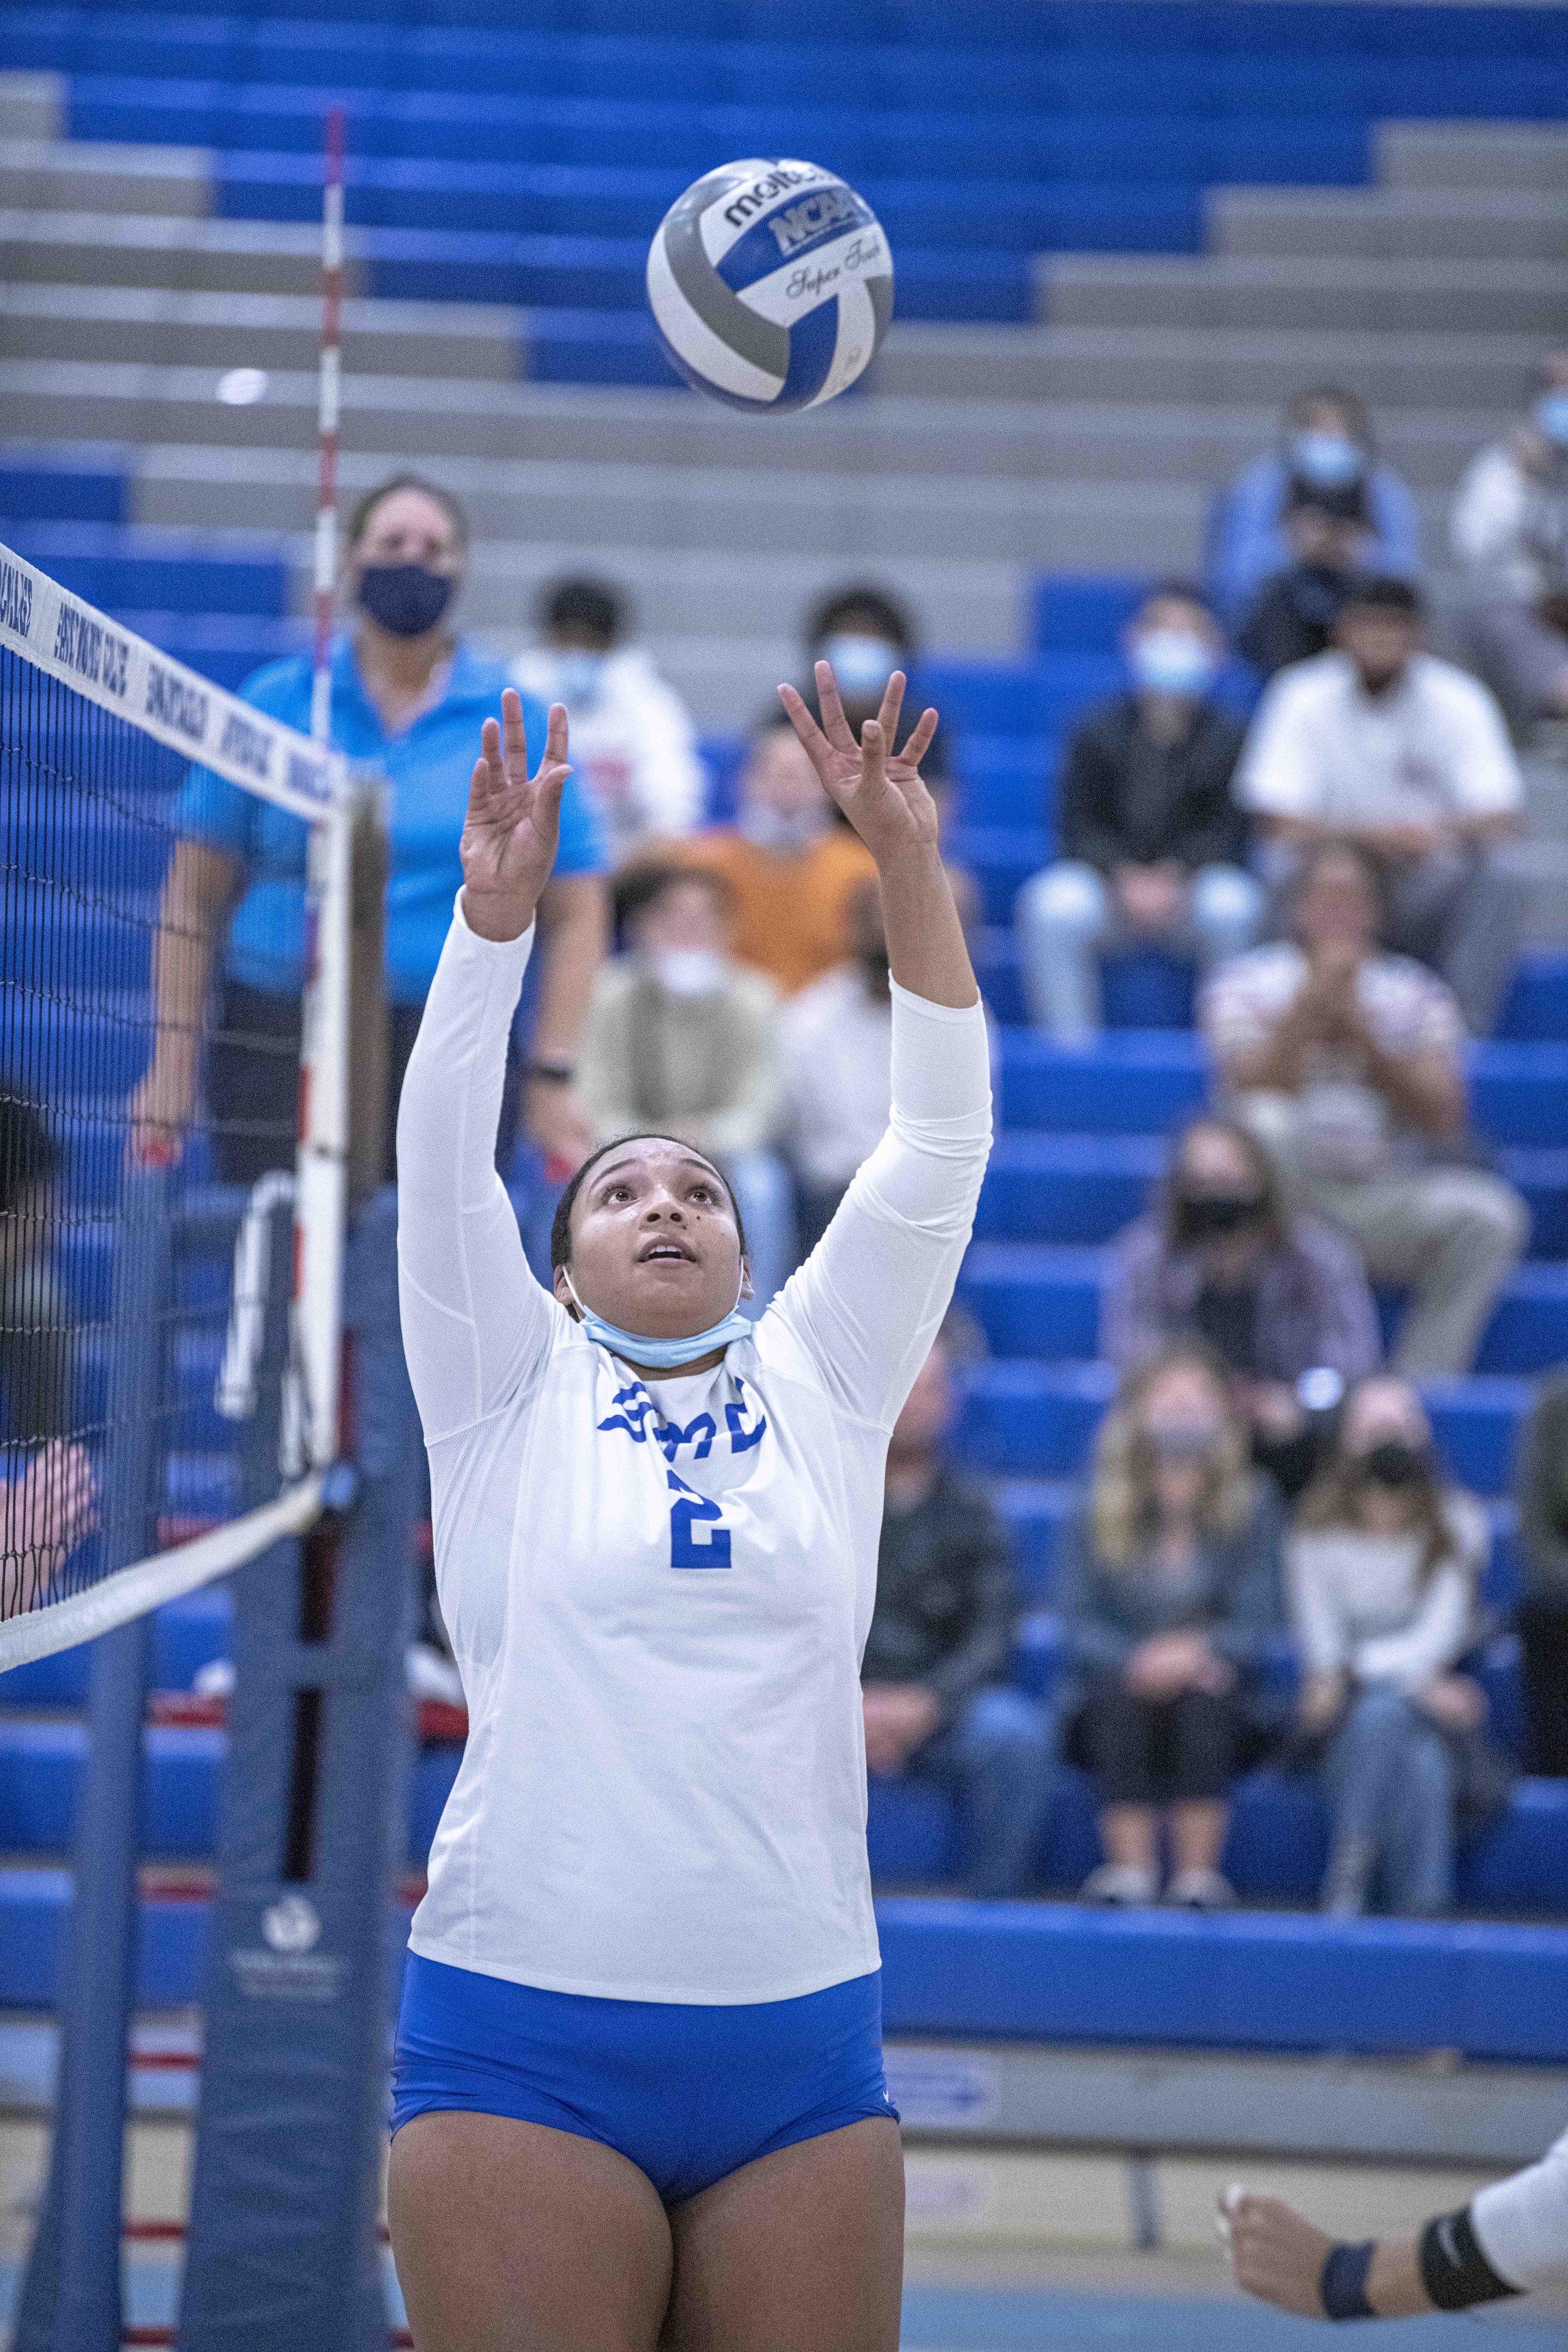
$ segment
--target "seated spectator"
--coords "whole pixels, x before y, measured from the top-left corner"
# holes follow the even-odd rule
[[[752,736],[740,780],[740,809],[736,823],[668,846],[674,862],[720,872],[733,897],[732,949],[740,960],[767,973],[783,994],[792,995],[840,963],[850,950],[847,907],[857,885],[875,878],[875,863],[855,833],[841,824],[786,716],[781,709],[766,716]]]
[[[1291,562],[1264,583],[1237,626],[1236,643],[1238,653],[1268,679],[1288,665],[1310,658],[1330,649],[1341,608],[1364,573],[1362,560],[1370,536],[1364,487],[1358,481],[1335,491],[1293,483],[1287,496],[1282,525],[1291,551]]]
[[[858,736],[866,719],[876,718],[888,678],[896,667],[910,674],[919,660],[920,644],[915,624],[906,605],[872,583],[855,583],[827,593],[808,611],[802,626],[805,680],[801,689],[815,715],[817,709],[813,671],[816,661],[826,658],[834,667],[847,719]],[[933,787],[947,779],[946,730],[940,728],[922,761],[922,772]]]
[[[1261,822],[1266,868],[1277,884],[1287,878],[1303,845],[1330,835],[1356,839],[1380,865],[1386,885],[1387,943],[1440,971],[1458,997],[1473,1034],[1489,1034],[1511,969],[1521,885],[1494,856],[1494,844],[1516,826],[1523,797],[1522,779],[1496,701],[1469,674],[1421,650],[1421,607],[1413,589],[1398,580],[1366,580],[1343,603],[1336,627],[1336,649],[1282,672],[1267,689],[1249,733],[1237,775],[1237,798]]]
[[[715,1160],[731,1185],[747,1237],[754,1312],[760,1313],[794,1268],[793,1217],[788,1176],[767,1145],[780,1103],[776,996],[765,976],[734,963],[728,950],[730,890],[719,873],[640,863],[621,875],[614,896],[628,951],[601,968],[579,1066],[579,1085],[599,1140],[651,1130],[670,1134]]]
[[[1070,1744],[1095,1776],[1100,1798],[1100,1831],[1108,1859],[1084,1884],[1086,1900],[1142,1905],[1157,1899],[1160,1821],[1167,1821],[1175,1869],[1165,1899],[1197,1909],[1225,1908],[1236,1899],[1218,1867],[1228,1823],[1230,1787],[1258,1738],[1252,1672],[1281,1621],[1279,1578],[1280,1507],[1271,1483],[1249,1465],[1246,1427],[1231,1410],[1222,1369],[1205,1349],[1187,1344],[1173,1348],[1130,1376],[1100,1429],[1086,1501],[1064,1530],[1057,1565],[1065,1663],[1078,1696]]]
[[[1467,1150],[1462,1023],[1451,991],[1418,963],[1381,951],[1378,870],[1360,846],[1322,841],[1305,851],[1295,877],[1289,908],[1295,939],[1258,948],[1218,970],[1200,1000],[1201,1024],[1237,1115],[1260,1137],[1294,1195],[1357,1242],[1373,1280],[1407,1286],[1413,1293],[1394,1355],[1408,1375],[1468,1370],[1492,1304],[1523,1248],[1529,1223],[1523,1202],[1503,1179],[1476,1165]]]
[[[73,1314],[54,1267],[58,1150],[36,1108],[0,1086],[0,1617],[10,1617],[49,1601],[53,1579],[79,1543],[97,1524],[96,1484],[89,1455],[75,1435]]]
[[[850,957],[801,992],[784,1009],[780,1023],[783,1103],[779,1137],[795,1175],[800,1253],[805,1256],[821,1238],[855,1172],[879,1143],[889,1116],[891,1014],[888,957],[879,887],[874,882],[857,887],[847,904]]]
[[[1419,569],[1419,523],[1415,499],[1400,476],[1376,461],[1368,411],[1358,394],[1340,388],[1319,385],[1298,394],[1286,414],[1279,446],[1248,464],[1214,501],[1206,534],[1205,576],[1223,614],[1233,621],[1244,613],[1267,582],[1290,563],[1292,551],[1283,524],[1291,488],[1331,493],[1359,486],[1364,496],[1371,536],[1364,560],[1379,572],[1414,578]]]
[[[706,782],[690,717],[677,691],[659,676],[647,651],[626,642],[627,614],[618,593],[591,580],[565,579],[545,591],[539,610],[540,644],[519,656],[510,672],[514,683],[546,705],[558,699],[569,709],[573,769],[600,816],[614,864],[620,864],[652,836],[686,835],[700,823]]]
[[[861,1665],[868,1769],[935,1782],[956,1790],[962,1810],[967,1890],[975,1895],[999,1897],[1021,1892],[1033,1874],[1055,1771],[1054,1746],[1047,1711],[1004,1681],[1018,1605],[1009,1538],[984,1491],[952,1472],[942,1448],[953,1412],[952,1359],[965,1342],[965,1318],[951,1315],[898,1418],[889,1440],[875,1608]]]
[[[1245,866],[1247,827],[1231,797],[1231,781],[1245,733],[1239,721],[1213,699],[1211,689],[1225,651],[1218,628],[1197,590],[1173,583],[1151,593],[1123,638],[1131,688],[1085,717],[1068,743],[1056,823],[1060,857],[1025,885],[1016,907],[1030,1017],[1064,1044],[1087,1044],[1101,1026],[1099,960],[1105,948],[1145,940],[1188,949],[1205,962],[1241,950],[1258,935],[1264,895]]]
[[[1476,1498],[1444,1482],[1436,1462],[1429,1423],[1415,1391],[1397,1379],[1375,1375],[1351,1392],[1331,1460],[1301,1500],[1286,1547],[1288,1591],[1303,1673],[1299,1720],[1306,1740],[1319,1749],[1332,1824],[1322,1907],[1342,1916],[1366,1910],[1380,1874],[1386,1907],[1397,1914],[1439,1915],[1452,1906],[1456,1838],[1456,1744],[1478,1738],[1487,1713],[1484,1693],[1453,1666],[1476,1637],[1476,1586],[1489,1547],[1485,1515]]]
[[[1568,349],[1549,355],[1538,372],[1529,415],[1508,437],[1479,451],[1459,483],[1450,518],[1450,547],[1466,572],[1473,603],[1468,623],[1477,656],[1517,726],[1542,718],[1568,718]]]
[[[1521,1446],[1519,1477],[1520,1545],[1523,1568],[1523,1596],[1518,1620],[1522,1651],[1527,1770],[1536,1774],[1568,1779],[1568,1372],[1561,1371],[1542,1383]]]
[[[1289,1213],[1277,1172],[1265,1150],[1246,1127],[1207,1114],[1194,1120],[1177,1140],[1159,1205],[1121,1234],[1102,1297],[1100,1353],[1126,1374],[1165,1348],[1196,1339],[1210,1349],[1227,1371],[1231,1407],[1250,1431],[1254,1459],[1290,1496],[1300,1491],[1315,1465],[1323,1407],[1337,1403],[1344,1385],[1370,1372],[1381,1355],[1375,1311],[1360,1254],[1345,1237],[1314,1217]]]

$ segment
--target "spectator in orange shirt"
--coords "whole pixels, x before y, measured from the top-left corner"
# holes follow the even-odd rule
[[[784,994],[793,994],[845,961],[851,952],[848,909],[857,887],[876,878],[875,864],[858,838],[840,823],[788,720],[782,712],[763,721],[752,737],[741,779],[739,815],[734,826],[713,829],[671,846],[678,862],[700,865],[722,874],[734,898],[733,950],[739,959],[766,972]]]

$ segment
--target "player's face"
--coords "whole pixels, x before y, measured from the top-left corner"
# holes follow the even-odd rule
[[[657,1339],[677,1339],[700,1332],[722,1320],[735,1306],[742,1274],[739,1232],[727,1186],[710,1162],[679,1144],[658,1139],[635,1139],[595,1164],[573,1210],[571,1279],[583,1304],[620,1328]],[[556,1272],[556,1296],[572,1304],[564,1269]]]

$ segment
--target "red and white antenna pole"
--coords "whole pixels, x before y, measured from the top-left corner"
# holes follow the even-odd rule
[[[334,106],[326,117],[322,257],[322,320],[319,376],[319,465],[313,573],[314,648],[310,733],[317,741],[327,742],[331,730],[330,651],[332,605],[337,567],[337,473],[341,384],[341,329],[344,205],[343,194],[344,111]]]

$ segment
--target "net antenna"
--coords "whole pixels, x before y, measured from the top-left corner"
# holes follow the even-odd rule
[[[0,545],[0,862],[6,896],[7,955],[0,987],[0,1106],[46,1132],[53,1172],[27,1198],[0,1196],[0,1272],[24,1251],[30,1284],[55,1283],[57,1328],[79,1362],[68,1418],[48,1438],[36,1423],[8,1429],[0,1471],[0,1672],[94,1639],[234,1569],[314,1521],[337,1446],[347,1127],[353,818],[345,761],[163,654]],[[148,938],[160,936],[159,894],[179,849],[181,793],[197,774],[302,818],[309,828],[308,982],[296,1169],[295,1245],[289,1339],[295,1433],[279,1465],[278,1490],[247,1510],[179,1491],[185,1447],[214,1335],[199,1325],[180,1288],[197,1223],[210,1253],[214,1188],[204,1181],[202,1113],[180,1150],[139,1151],[121,1068],[158,1033],[147,977]],[[27,1390],[32,1334],[8,1330],[5,1388]],[[132,1433],[147,1468],[129,1483],[117,1466]],[[212,1033],[204,1005],[191,1051]]]

